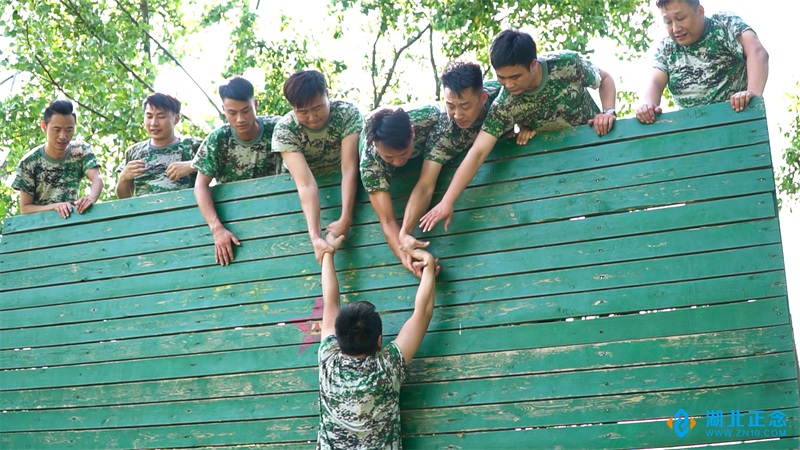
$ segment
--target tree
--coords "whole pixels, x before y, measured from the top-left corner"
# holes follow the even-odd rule
[[[797,83],[797,90],[793,93],[788,93],[792,103],[789,109],[789,113],[792,118],[787,130],[781,129],[785,137],[789,139],[789,147],[784,150],[783,155],[784,165],[780,167],[780,171],[777,177],[778,192],[784,195],[789,203],[800,201],[800,92],[800,83]],[[780,205],[783,206],[787,203],[783,199],[779,199]]]
[[[343,21],[345,11],[356,9],[362,15],[370,18],[363,27],[365,32],[371,36],[371,48],[363,51],[368,61],[364,66],[372,75],[372,106],[376,107],[386,100],[387,93],[401,84],[395,77],[401,57],[415,62],[430,61],[430,69],[437,74],[434,42],[441,42],[439,52],[446,60],[465,55],[473,55],[488,68],[488,51],[493,37],[504,29],[511,27],[532,29],[540,51],[567,49],[585,53],[590,39],[605,36],[620,45],[625,56],[646,51],[649,43],[647,33],[652,21],[647,0],[621,0],[615,1],[573,0],[569,1],[503,0],[483,1],[459,0],[337,0],[331,2],[331,11]],[[418,45],[427,33],[428,48]]]

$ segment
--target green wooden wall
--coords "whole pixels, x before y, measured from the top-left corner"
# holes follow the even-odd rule
[[[725,104],[664,114],[656,124],[645,126],[632,119],[619,121],[610,135],[600,138],[588,127],[538,136],[525,148],[506,141],[498,145],[458,203],[450,232],[434,231],[430,248],[441,260],[435,315],[402,393],[404,444],[408,448],[595,448],[661,447],[752,440],[747,449],[800,447],[798,373],[790,320],[764,106],[759,102],[738,115]],[[87,214],[62,220],[54,212],[16,217],[6,222],[0,248],[0,443],[3,448],[103,448],[255,446],[262,448],[313,448],[318,420],[316,355],[321,311],[319,275],[292,180],[286,175],[218,186],[214,191],[220,215],[242,242],[232,266],[215,266],[211,238],[190,190],[95,205]],[[370,299],[383,314],[385,336],[392,338],[409,315],[417,280],[403,269],[387,247],[365,192],[359,194],[351,236],[336,257],[344,300]],[[324,223],[338,217],[339,181],[332,175],[320,181]],[[696,418],[697,425],[681,438],[666,423],[681,408]],[[415,179],[402,176],[392,188],[399,216]],[[775,414],[785,414],[785,424],[756,428]],[[714,428],[708,414],[721,410],[723,426]],[[453,168],[444,172],[439,187],[448,185]],[[766,433],[784,438],[763,442]]]

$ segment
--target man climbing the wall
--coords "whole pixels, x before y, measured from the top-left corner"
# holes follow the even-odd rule
[[[230,264],[234,257],[233,245],[241,245],[235,235],[225,228],[217,213],[209,187],[212,179],[220,183],[256,178],[276,174],[279,168],[277,155],[271,152],[271,144],[273,129],[281,116],[257,116],[253,85],[243,77],[235,76],[219,87],[223,110],[228,123],[213,131],[203,142],[192,163],[192,167],[198,170],[194,191],[199,208],[213,235],[215,247],[215,261],[224,266]]]
[[[125,153],[125,159],[118,171],[120,175],[116,190],[119,199],[183,189],[193,188],[197,170],[191,167],[191,162],[200,145],[200,141],[191,137],[180,138],[175,135],[175,127],[180,120],[181,103],[172,96],[161,93],[153,93],[144,100],[144,128],[151,138],[128,147]]]
[[[349,303],[340,309],[339,287],[332,253],[324,253],[322,257],[322,284],[324,305],[321,332],[321,343],[318,351],[320,395],[320,424],[317,445],[318,449],[397,449],[402,447],[399,402],[400,387],[407,375],[407,368],[423,339],[431,319],[434,307],[436,270],[434,257],[428,252],[418,249],[407,249],[420,267],[422,272],[412,315],[402,327],[394,341],[382,348],[382,321],[373,304],[363,301]],[[325,240],[337,250],[344,237],[328,233]]]
[[[603,136],[611,130],[616,119],[615,104],[616,88],[612,77],[605,71],[598,68],[577,52],[563,51],[537,56],[536,44],[529,34],[515,30],[505,30],[495,37],[490,50],[490,59],[498,80],[504,88],[492,105],[481,131],[456,172],[441,202],[421,218],[420,225],[424,232],[430,231],[439,221],[444,220],[444,228],[448,229],[453,212],[453,204],[471,181],[499,138],[518,126],[517,144],[524,145],[539,131],[556,131],[587,124],[592,125],[598,135]],[[597,107],[586,88],[598,89],[603,110]]]
[[[65,220],[74,208],[80,215],[89,209],[101,195],[104,184],[100,176],[99,164],[89,145],[85,142],[72,140],[76,129],[77,119],[73,104],[68,100],[59,99],[51,102],[44,112],[40,125],[46,136],[46,143],[35,148],[22,157],[16,168],[16,175],[11,187],[20,191],[19,207],[22,215],[50,210],[54,210]],[[80,183],[85,175],[91,182],[90,195],[80,196]]]
[[[664,88],[668,87],[677,105],[682,108],[729,101],[736,112],[742,111],[748,104],[750,100],[763,94],[768,75],[768,55],[754,31],[739,16],[726,12],[720,12],[706,19],[704,9],[698,0],[659,0],[655,3],[661,12],[668,34],[661,42],[656,52],[649,84],[644,95],[644,104],[636,111],[637,119],[643,123],[654,123],[657,114],[661,112],[660,104]]]

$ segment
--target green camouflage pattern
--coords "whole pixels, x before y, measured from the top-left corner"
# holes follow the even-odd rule
[[[368,193],[378,191],[388,191],[394,167],[384,161],[378,154],[374,146],[366,144],[366,131],[360,135],[359,144],[360,161],[359,166],[362,183]],[[420,106],[406,106],[402,107],[409,115],[414,131],[413,146],[414,150],[409,160],[427,153],[427,140],[435,125],[442,118],[443,109],[437,104],[427,104]],[[369,125],[365,124],[364,129]]]
[[[702,36],[697,42],[684,46],[677,43],[668,37],[664,38],[655,52],[653,67],[668,74],[668,88],[678,106],[684,108],[728,101],[733,94],[747,89],[747,76],[746,63],[742,46],[737,38],[747,30],[752,30],[740,17],[728,12],[720,12],[706,19],[706,27]]]
[[[282,118],[279,116],[265,116],[256,118],[260,129],[257,137],[251,141],[247,142],[241,140],[230,125],[226,124],[210,133],[201,145],[199,150],[192,161],[192,167],[210,178],[214,178],[220,183],[256,178],[280,173],[279,156],[271,151],[272,136],[276,124]]]
[[[402,449],[399,398],[401,385],[408,375],[407,368],[400,350],[394,342],[384,347],[373,355],[365,358],[351,357],[342,353],[335,335],[331,335],[322,340],[318,351],[320,396],[320,423],[317,448],[325,450],[344,449]]]
[[[170,180],[166,174],[166,170],[172,162],[192,161],[201,144],[200,140],[193,138],[182,138],[167,146],[162,147],[151,145],[150,139],[135,144],[126,149],[124,161],[117,170],[119,174],[129,162],[142,159],[145,163],[145,173],[133,179],[135,191],[135,196],[149,195],[183,189],[193,188],[196,176],[195,172],[176,181]]]
[[[502,85],[496,81],[488,81],[483,84],[483,89],[488,93],[488,98],[484,106],[486,113],[478,119],[467,129],[462,129],[451,119],[446,110],[441,113],[439,119],[430,134],[426,144],[427,150],[425,154],[425,159],[433,161],[443,165],[471,147],[481,129],[488,112],[492,104],[502,90]]]
[[[527,127],[540,132],[561,130],[585,124],[601,112],[586,88],[599,89],[601,81],[599,69],[577,52],[561,51],[538,56],[538,60],[542,68],[542,81],[537,88],[517,95],[511,94],[503,89],[492,106],[482,129],[498,139],[517,125]]]
[[[16,175],[11,188],[27,193],[33,197],[33,205],[44,205],[65,202],[76,202],[80,197],[80,183],[88,170],[100,166],[89,144],[81,141],[73,141],[67,147],[65,157],[59,160],[53,159],[45,153],[44,145],[35,148],[25,154],[16,167]]]
[[[330,112],[327,123],[321,130],[313,130],[299,124],[293,110],[282,117],[275,127],[272,139],[272,152],[299,152],[303,153],[309,168],[313,172],[341,164],[342,139],[354,133],[360,133],[363,126],[363,118],[358,108],[355,104],[342,100],[330,100]]]

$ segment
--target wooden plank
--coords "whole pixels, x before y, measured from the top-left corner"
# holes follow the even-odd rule
[[[410,375],[407,385],[429,382],[557,372],[717,359],[792,351],[791,328],[787,325],[771,327],[719,332],[592,344],[570,345],[540,349],[511,350],[487,353],[461,354],[415,359],[410,366]],[[8,391],[0,391],[0,409],[8,411],[95,406],[228,397],[266,392],[302,392],[317,389],[317,367],[271,371],[267,374],[252,373],[119,384],[94,385],[59,389],[39,389]],[[632,344],[636,344],[636,351],[631,351]]]
[[[7,370],[0,372],[0,384],[3,390],[10,390],[125,382],[239,373],[316,366],[314,339],[303,341],[304,334],[293,326],[236,330],[234,335],[216,332],[123,341],[101,345],[70,346],[65,348],[59,360],[41,358],[41,366],[25,369],[26,377],[19,377],[20,370]],[[477,353],[640,339],[772,326],[788,324],[788,306],[784,298],[642,314],[635,312],[626,315],[574,321],[549,321],[505,327],[485,328],[428,333],[417,355],[421,357]],[[386,327],[383,334],[387,340],[399,329]],[[73,365],[58,365],[80,361],[116,361]],[[267,343],[264,329],[269,330],[271,339]],[[164,359],[165,355],[179,355]]]
[[[763,194],[755,196],[720,200],[707,203],[691,203],[681,207],[637,212],[634,220],[627,214],[590,217],[583,220],[524,225],[521,232],[531,241],[543,246],[579,240],[592,240],[665,230],[717,225],[736,221],[774,217],[774,204],[770,195]],[[262,282],[257,281],[223,289],[209,288],[170,293],[154,294],[148,297],[125,297],[118,299],[48,307],[38,307],[35,312],[25,309],[0,311],[0,328],[10,328],[108,319],[223,306],[245,302],[281,300],[281,298],[269,298],[264,290],[259,288]],[[451,256],[484,252],[486,243],[476,235],[468,240],[462,235],[452,236],[446,235],[436,240],[436,247]],[[510,248],[519,242],[505,233],[493,233],[491,241],[495,248]],[[350,261],[356,257],[358,250],[349,251],[345,246],[337,259],[339,267],[355,268]],[[366,228],[382,235],[376,227],[356,227],[351,233],[350,239],[354,246],[366,243],[357,236],[364,236]],[[470,285],[462,294],[486,290],[482,285]],[[492,289],[482,295],[489,294],[502,287],[491,283],[485,286]],[[390,293],[384,296],[390,299],[396,296]],[[491,222],[479,223],[477,229],[482,229],[481,225]]]

